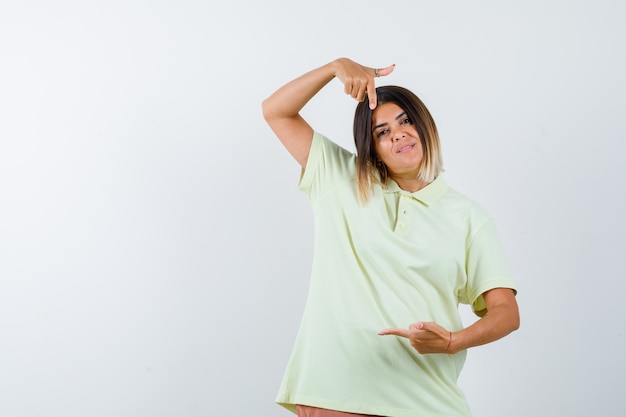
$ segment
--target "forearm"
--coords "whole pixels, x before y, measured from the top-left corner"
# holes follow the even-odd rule
[[[497,340],[511,333],[519,328],[519,314],[517,305],[513,298],[513,302],[503,303],[495,305],[490,307],[486,315],[471,325],[459,331],[452,333],[452,339],[448,353],[456,353],[462,350],[477,346],[483,345]]]
[[[289,118],[297,116],[301,109],[327,84],[335,77],[334,65],[336,61],[333,61],[309,72],[289,82],[280,88],[264,101],[262,105],[264,118],[269,122],[273,119],[285,118]]]
[[[346,58],[340,58],[313,70],[291,81],[281,87],[262,103],[263,116],[270,127],[286,148],[301,166],[305,169],[313,137],[313,129],[300,115],[301,109],[325,86],[335,77],[344,85],[344,92],[358,101],[362,101],[369,94],[370,108],[375,108],[376,104],[375,76],[385,76],[393,71],[394,65],[378,70],[363,66]]]

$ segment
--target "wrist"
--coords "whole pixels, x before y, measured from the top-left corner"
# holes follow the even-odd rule
[[[328,63],[327,65],[333,77],[336,77],[340,67],[341,67],[343,61],[345,61],[345,58],[338,58]]]
[[[462,336],[461,332],[457,331],[458,332],[450,332],[449,339],[449,343],[448,347],[446,351],[447,354],[455,354],[459,352],[464,349],[463,345]]]

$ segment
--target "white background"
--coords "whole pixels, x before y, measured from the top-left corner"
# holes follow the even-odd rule
[[[306,295],[312,251],[312,221],[308,202],[296,188],[299,169],[262,120],[260,102],[284,82],[342,55],[372,67],[397,63],[396,72],[379,83],[404,85],[417,93],[430,108],[440,129],[449,184],[485,205],[496,219],[518,282],[522,324],[520,331],[496,343],[471,350],[460,382],[477,417],[626,415],[624,294],[626,233],[626,177],[624,173],[626,118],[626,6],[620,0],[430,1],[192,1],[25,1],[0,2],[0,417],[106,417],[289,416],[273,402],[296,332]],[[314,127],[350,149],[354,102],[334,80],[303,112]]]

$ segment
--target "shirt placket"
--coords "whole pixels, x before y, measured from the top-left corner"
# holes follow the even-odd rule
[[[401,194],[398,200],[397,213],[397,218],[395,230],[394,232],[405,239],[408,235],[410,224],[410,215],[409,217],[410,210],[409,206],[411,201],[411,197]]]

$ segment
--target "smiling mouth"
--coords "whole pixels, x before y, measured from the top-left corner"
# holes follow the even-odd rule
[[[402,153],[410,150],[415,146],[413,145],[406,145],[402,147],[396,152],[398,153]]]

